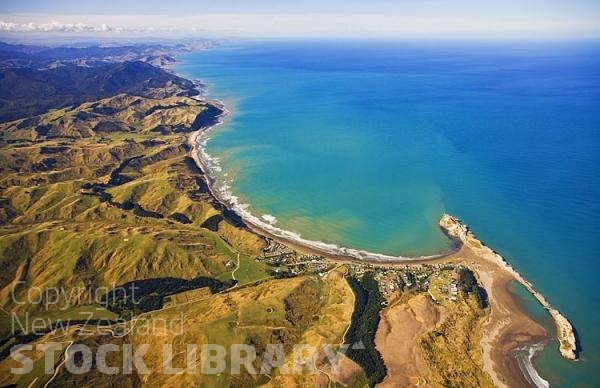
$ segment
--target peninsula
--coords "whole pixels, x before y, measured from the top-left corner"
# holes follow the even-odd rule
[[[190,154],[199,168],[206,172],[207,185],[214,198],[226,207],[238,212],[246,227],[254,233],[265,238],[274,240],[297,251],[319,256],[335,262],[366,264],[381,268],[389,268],[395,266],[454,263],[474,269],[490,296],[489,300],[491,312],[484,326],[483,337],[484,368],[497,386],[513,386],[517,384],[529,384],[529,379],[524,379],[515,360],[507,356],[512,350],[524,346],[530,346],[547,340],[547,334],[541,326],[522,311],[514,294],[509,289],[511,282],[515,281],[523,285],[548,312],[555,323],[560,355],[569,360],[576,360],[578,356],[577,340],[572,324],[557,309],[553,308],[543,295],[536,291],[531,283],[520,274],[501,256],[475,237],[471,230],[457,218],[444,213],[439,222],[440,227],[444,233],[456,242],[453,251],[437,255],[417,257],[397,257],[350,249],[308,240],[268,224],[220,196],[218,191],[214,189],[215,180],[212,176],[206,153],[198,139],[204,131],[208,131],[213,128],[204,128],[191,134],[188,143],[193,147]],[[220,107],[224,112],[220,119],[227,114],[225,107],[219,102]]]
[[[556,333],[559,344],[559,349],[562,356],[567,359],[572,360],[577,359],[577,344],[575,333],[573,327],[567,318],[562,315],[557,309],[553,308],[543,295],[536,291],[531,283],[525,279],[500,255],[476,238],[472,231],[458,219],[445,213],[440,220],[440,225],[449,235],[458,239],[473,250],[477,256],[483,260],[487,260],[502,268],[513,276],[514,280],[522,284],[550,314],[556,326]]]

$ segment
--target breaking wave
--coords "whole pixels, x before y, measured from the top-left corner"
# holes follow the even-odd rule
[[[277,222],[277,218],[274,216],[269,214],[265,214],[260,217],[264,220],[264,221],[272,225],[273,225]]]
[[[544,347],[544,343],[539,343],[532,345],[519,348],[514,351],[514,355],[521,371],[529,383],[538,388],[546,388],[550,387],[549,382],[540,376],[533,364],[533,359],[537,353],[541,351]]]
[[[222,179],[217,179],[217,174],[222,172],[219,158],[210,155],[206,150],[206,145],[210,139],[210,135],[217,126],[223,123],[222,118],[230,113],[225,109],[223,102],[219,102],[224,111],[216,125],[207,129],[200,133],[196,141],[198,145],[197,152],[206,174],[209,187],[215,197],[225,205],[238,214],[246,222],[275,236],[291,242],[326,254],[350,257],[361,260],[380,261],[411,261],[438,258],[447,255],[448,251],[439,254],[410,257],[389,255],[339,246],[335,244],[303,238],[299,233],[274,226],[276,218],[268,213],[259,217],[251,213],[249,204],[243,203],[232,191],[231,187],[232,179],[227,179],[224,173]]]

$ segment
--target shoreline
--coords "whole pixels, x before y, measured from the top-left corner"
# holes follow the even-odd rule
[[[555,309],[542,294],[535,290],[532,284],[528,281],[506,261],[506,259],[478,240],[469,228],[458,219],[445,213],[440,221],[440,226],[459,239],[466,245],[472,245],[476,246],[474,250],[482,257],[493,262],[512,275],[515,280],[524,286],[527,290],[549,314],[555,323],[559,345],[559,351],[564,358],[571,360],[576,360],[578,356],[577,340],[573,326],[566,317],[561,314],[559,310]]]
[[[542,350],[545,344],[542,341],[541,343],[517,349],[513,352],[513,355],[517,360],[519,367],[526,378],[533,386],[546,388],[550,387],[549,382],[539,375],[532,362],[532,361],[536,354]]]
[[[230,113],[222,101],[204,100],[216,105],[223,112],[216,117],[216,124],[198,129],[189,135],[188,140],[191,149],[189,155],[203,172],[205,181],[213,199],[239,216],[247,229],[259,236],[280,242],[295,250],[306,253],[320,255],[335,262],[351,262],[376,265],[432,264],[438,262],[453,262],[463,264],[474,268],[490,296],[491,313],[482,340],[484,368],[497,386],[506,387],[518,384],[531,384],[531,373],[525,373],[522,363],[514,354],[514,350],[534,347],[539,351],[540,345],[548,341],[548,334],[544,328],[520,308],[515,295],[509,291],[510,282],[516,281],[522,284],[548,312],[555,323],[560,352],[563,357],[570,360],[576,360],[578,355],[577,339],[572,325],[558,310],[553,308],[547,300],[502,257],[476,238],[469,228],[454,217],[444,213],[439,222],[440,228],[454,244],[450,251],[434,255],[414,257],[393,256],[340,247],[336,245],[303,239],[300,235],[278,228],[263,221],[253,215],[237,202],[237,197],[222,198],[224,193],[220,193],[210,165],[210,158],[199,138],[224,123],[222,118]],[[546,381],[536,373],[541,379],[540,384]],[[534,357],[533,353],[529,361]]]
[[[362,263],[383,264],[389,263],[394,264],[401,263],[405,264],[444,258],[459,251],[460,246],[455,239],[450,239],[453,244],[447,251],[431,255],[413,256],[396,256],[340,246],[330,243],[303,238],[300,234],[279,228],[263,220],[249,212],[244,204],[239,203],[237,198],[229,193],[224,193],[216,187],[216,179],[214,175],[214,170],[211,166],[211,157],[207,154],[198,138],[210,132],[215,128],[223,123],[222,118],[230,113],[225,107],[222,101],[216,100],[207,100],[212,103],[216,103],[223,113],[216,117],[220,120],[216,125],[200,129],[191,133],[188,139],[188,144],[196,151],[190,154],[198,166],[205,174],[208,187],[213,198],[227,208],[233,211],[241,217],[247,227],[256,233],[277,240],[282,240],[287,244],[294,247],[303,252],[319,254],[332,259],[343,261],[353,261]]]

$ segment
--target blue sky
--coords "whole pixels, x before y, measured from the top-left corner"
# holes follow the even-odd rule
[[[505,0],[493,2],[482,0],[416,0],[412,1],[392,0],[341,0],[337,1],[317,0],[288,1],[280,0],[157,0],[132,1],[128,0],[81,1],[63,0],[19,0],[19,1],[0,1],[0,10],[3,14],[8,13],[86,14],[154,14],[183,15],[191,12],[202,13],[296,13],[300,12],[357,13],[384,13],[404,11],[411,12],[424,12],[442,14],[453,14],[459,12],[471,12],[483,14],[497,13],[518,15],[522,13],[541,13],[547,16],[567,14],[585,16],[592,10],[598,16],[600,2],[591,0]]]
[[[494,2],[483,0],[394,0],[352,0],[338,1],[316,0],[291,1],[277,0],[178,0],[114,1],[18,0],[20,1],[0,1],[0,20],[4,30],[36,30],[68,32],[77,28],[72,25],[90,26],[89,32],[126,33],[149,31],[165,31],[185,35],[203,34],[207,35],[278,36],[370,36],[393,37],[488,37],[492,38],[515,37],[600,37],[600,0],[501,0]]]

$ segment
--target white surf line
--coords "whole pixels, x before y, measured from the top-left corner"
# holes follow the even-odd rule
[[[215,158],[210,156],[206,151],[199,137],[207,134],[223,123],[222,118],[229,114],[222,101],[215,101],[224,112],[218,116],[219,120],[215,125],[200,129],[191,133],[188,139],[188,143],[191,147],[189,155],[194,161],[196,165],[204,174],[206,183],[210,193],[216,200],[240,216],[244,222],[257,229],[257,234],[266,233],[283,240],[317,252],[326,256],[337,256],[366,261],[373,261],[385,263],[420,261],[437,259],[442,258],[456,251],[456,248],[439,254],[412,257],[404,256],[396,256],[371,252],[364,250],[349,248],[323,242],[306,239],[297,233],[279,228],[264,221],[247,210],[248,205],[239,202],[238,198],[230,192],[228,187],[216,188],[215,170],[220,170],[220,166],[216,165]]]
[[[521,348],[521,350],[527,351],[527,356],[517,356],[518,365],[526,379],[530,381],[536,388],[549,388],[550,386],[549,382],[542,377],[540,375],[533,365],[533,359],[537,352],[543,348],[543,344],[537,344]]]

